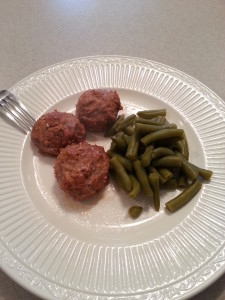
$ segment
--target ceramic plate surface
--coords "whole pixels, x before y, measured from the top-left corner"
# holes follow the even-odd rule
[[[26,136],[0,119],[0,190],[0,227],[1,233],[0,258],[2,269],[13,279],[32,292],[45,299],[161,299],[182,299],[192,296],[213,282],[224,272],[225,266],[225,119],[225,105],[219,97],[204,85],[186,74],[162,64],[142,59],[118,56],[98,56],[71,60],[40,70],[15,85],[11,90],[27,107],[36,118],[47,111],[59,110],[73,113],[78,97],[85,90],[96,88],[109,88],[118,90],[125,114],[130,114],[142,109],[152,109],[167,108],[167,119],[185,130],[190,149],[190,161],[202,167],[211,169],[214,173],[210,183],[206,183],[198,194],[184,207],[172,215],[164,210],[164,203],[180,192],[172,191],[162,194],[160,212],[156,213],[150,204],[146,204],[146,199],[138,199],[144,207],[144,213],[136,220],[131,220],[128,215],[128,208],[138,202],[130,199],[111,181],[101,193],[88,201],[76,202],[60,190],[54,177],[53,168],[55,158],[40,155],[30,140],[30,133]],[[110,140],[105,138],[100,134],[88,134],[87,141],[109,148]]]

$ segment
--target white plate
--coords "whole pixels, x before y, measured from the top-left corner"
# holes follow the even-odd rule
[[[186,74],[159,63],[131,57],[101,56],[70,60],[39,71],[20,82],[11,89],[24,103],[35,117],[54,109],[71,112],[75,110],[75,104],[80,94],[85,90],[93,88],[110,88],[118,90],[125,113],[131,113],[143,108],[148,109],[166,108],[169,120],[185,130],[190,147],[190,160],[200,166],[213,170],[214,174],[210,183],[206,184],[190,203],[177,212],[171,215],[164,210],[164,203],[179,192],[169,192],[162,195],[161,211],[157,214],[151,206],[145,205],[144,213],[135,222],[128,217],[127,210],[135,201],[129,199],[111,183],[96,197],[83,203],[77,203],[60,191],[53,174],[54,158],[40,155],[30,141],[30,135],[25,136],[0,119],[0,164],[1,168],[0,179],[0,224],[1,236],[0,259],[3,270],[16,281],[32,292],[46,299],[182,299],[193,295],[209,285],[223,273],[225,268],[225,197],[225,106],[221,99],[205,86]],[[100,135],[89,134],[87,141],[109,147],[109,140]]]

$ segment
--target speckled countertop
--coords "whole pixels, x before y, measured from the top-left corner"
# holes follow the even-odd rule
[[[7,89],[28,75],[42,68],[67,59],[95,55],[103,55],[107,54],[131,56],[144,58],[163,63],[180,70],[194,77],[214,91],[225,101],[225,0],[113,0],[46,0],[1,0],[0,5],[0,35],[1,39],[0,56],[0,89]],[[18,285],[0,271],[0,300],[27,299],[39,299]],[[192,300],[220,300],[225,299],[225,274],[208,288],[192,298]]]

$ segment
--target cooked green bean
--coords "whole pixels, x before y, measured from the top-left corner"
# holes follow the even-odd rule
[[[168,148],[164,147],[158,147],[154,149],[152,153],[152,155],[153,159],[154,159],[165,156],[170,155],[174,155],[175,153],[175,152]]]
[[[141,111],[137,112],[137,114],[139,117],[144,118],[150,119],[158,116],[166,116],[166,109],[160,109],[158,110],[149,110]]]
[[[135,128],[139,134],[139,136],[147,135],[148,134],[159,130],[166,129],[175,129],[177,128],[176,124],[170,123],[172,124],[160,125],[153,125],[137,123],[135,124]]]
[[[121,131],[121,135],[120,133],[115,136],[111,137],[112,140],[116,145],[119,150],[123,152],[126,151],[127,146],[125,142],[123,137],[123,133]]]
[[[125,190],[121,183],[120,179],[117,174],[117,172],[116,174],[111,166],[110,167],[110,173],[112,177],[115,181],[117,186],[121,189]]]
[[[175,143],[175,147],[179,153],[183,155],[188,161],[189,157],[189,149],[185,133],[184,134],[184,139],[180,141],[178,141]]]
[[[141,165],[144,167],[146,167],[150,165],[152,158],[152,152],[154,148],[154,146],[152,145],[148,145],[145,149],[144,153],[142,154],[140,158],[141,158]]]
[[[130,135],[124,133],[123,138],[127,146],[128,146],[128,145],[130,141],[130,137],[131,139]]]
[[[183,138],[184,131],[182,130],[184,129],[162,129],[148,134],[142,138],[141,137],[141,142],[146,146],[149,144],[159,140],[163,140],[164,139],[176,137]]]
[[[184,138],[183,140],[179,141],[178,140],[175,144],[175,147],[180,154],[183,155],[188,161],[189,155],[188,145],[186,139]],[[185,135],[184,136],[185,138]]]
[[[150,166],[149,171],[150,173],[154,173],[157,174],[157,175],[159,178],[160,183],[163,184],[166,182],[166,181],[158,171],[157,169],[152,166]]]
[[[210,170],[206,170],[208,169],[201,168],[189,162],[187,163],[200,174],[198,175],[200,176],[205,180],[210,180],[210,179],[213,174],[214,173]]]
[[[156,125],[160,126],[165,124],[165,118],[164,118],[160,121],[159,122],[156,118],[150,119],[146,119],[138,117],[137,117],[135,121],[135,123],[147,124],[152,125]]]
[[[168,138],[156,141],[155,144],[156,149],[158,147],[165,147],[169,148],[173,150],[177,141],[179,141],[183,139],[183,137],[171,137],[173,138]]]
[[[138,196],[141,190],[141,186],[140,183],[134,175],[130,174],[130,178],[132,182],[132,189],[128,195],[133,198]]]
[[[182,166],[182,162],[181,158],[176,155],[169,155],[156,159],[152,160],[152,165],[155,167],[180,167]]]
[[[137,177],[145,194],[145,195],[150,196],[154,195],[153,194],[148,178],[145,168],[141,166],[141,164],[140,160],[137,160],[133,162],[133,166],[135,170],[136,174]]]
[[[154,206],[156,211],[159,211],[160,207],[160,203],[159,190],[159,176],[155,173],[150,173],[149,178],[150,184],[152,188],[153,192],[153,198]]]
[[[164,189],[173,189],[177,188],[178,185],[177,182],[176,178],[173,178],[169,180],[161,185],[160,187]]]
[[[131,172],[132,170],[132,163],[127,159],[123,156],[118,153],[115,153],[117,152],[111,150],[110,148],[107,152],[108,156],[111,158],[115,156],[116,158],[117,156],[117,158],[125,168],[127,170]]]
[[[129,126],[125,128],[124,131],[126,134],[130,136],[134,133],[135,129],[133,126]]]
[[[188,179],[186,175],[182,172],[181,172],[178,177],[177,183],[178,185],[178,187],[186,187],[188,184]]]
[[[136,118],[136,115],[134,114],[131,115],[122,120],[121,121],[116,128],[116,130],[117,132],[122,131],[127,127],[132,124],[133,124]]]
[[[163,122],[165,124],[169,124],[169,121],[168,123],[165,117],[166,116],[158,116],[152,119],[153,120],[154,120],[158,122]]]
[[[177,141],[175,144],[175,148],[176,148],[178,152],[184,156],[185,152],[184,147],[184,140],[180,140],[182,141]]]
[[[190,165],[184,156],[183,156],[178,152],[176,152],[176,155],[181,158],[182,162],[181,169],[186,176],[192,180],[192,181],[197,179],[197,178],[199,174],[197,170]]]
[[[184,131],[184,155],[187,160],[189,159],[189,148],[187,140],[185,133]]]
[[[116,134],[116,129],[117,127],[124,118],[124,115],[121,115],[117,117],[117,119],[113,125],[109,128],[107,130],[105,133],[106,138],[107,137],[112,136],[115,134]]]
[[[176,197],[166,203],[166,205],[167,209],[171,212],[173,212],[191,200],[194,196],[201,188],[202,184],[197,180],[190,185],[180,194]]]
[[[113,141],[111,141],[110,150],[114,151],[116,148],[116,143]]]
[[[134,219],[138,218],[141,214],[143,209],[141,206],[132,206],[134,207],[130,207],[128,213],[129,211],[130,216]]]
[[[165,124],[169,124],[169,122],[165,117]]]
[[[147,135],[148,134],[155,131],[162,129],[162,125],[152,125],[139,123],[135,123],[135,128],[139,134],[139,136]]]
[[[118,154],[112,149],[111,150],[111,146],[106,152],[108,154],[109,158],[112,158],[114,154]]]
[[[110,172],[120,186],[127,192],[129,197],[137,197],[142,190],[148,197],[153,196],[154,206],[158,212],[160,204],[159,193],[159,189],[175,189],[181,187],[186,188],[181,194],[165,204],[170,211],[175,210],[191,199],[191,198],[200,188],[201,184],[197,181],[199,176],[206,180],[210,179],[212,175],[212,171],[200,168],[189,162],[189,150],[187,140],[183,129],[177,129],[177,124],[169,123],[165,116],[166,112],[165,108],[160,110],[141,111],[137,113],[137,118],[134,114],[125,118],[123,115],[119,116],[116,121],[106,133],[112,140],[110,150],[107,151],[110,161]],[[142,207],[136,206],[129,209],[134,212],[134,219],[142,212]]]
[[[124,167],[121,163],[118,158],[114,156],[110,160],[110,165],[113,169],[119,179],[121,184],[126,191],[129,192],[131,191],[132,187],[132,182]]]
[[[174,175],[171,171],[166,168],[159,168],[158,171],[165,180],[166,181],[167,181],[174,177]]]
[[[138,152],[139,146],[139,139],[137,138],[137,134],[135,131],[131,136],[129,141],[126,153],[126,158],[127,158],[132,161],[135,160]]]

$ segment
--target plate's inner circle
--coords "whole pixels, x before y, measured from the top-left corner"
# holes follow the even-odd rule
[[[83,201],[76,201],[60,190],[54,175],[54,167],[55,158],[45,155],[40,154],[37,149],[32,143],[29,134],[23,146],[21,164],[21,168],[24,187],[27,192],[29,199],[46,219],[57,228],[71,237],[80,240],[97,243],[102,242],[109,244],[139,244],[160,237],[178,225],[188,216],[195,206],[200,196],[201,192],[193,198],[193,200],[175,214],[168,213],[165,209],[165,202],[177,195],[181,191],[166,191],[161,194],[161,207],[159,212],[155,212],[152,203],[152,199],[148,199],[142,195],[135,200],[130,198],[110,179],[108,184],[101,193],[90,199]],[[195,130],[187,121],[184,116],[168,104],[158,99],[142,93],[130,90],[122,89],[116,89],[120,97],[123,108],[122,113],[128,115],[144,109],[155,109],[166,108],[167,112],[167,119],[171,122],[176,123],[178,127],[184,129],[189,144],[190,152],[190,161],[203,167],[205,163],[204,158],[204,152]],[[56,110],[74,113],[76,103],[80,94],[79,93],[62,100],[51,107],[48,111]],[[110,146],[111,139],[105,137],[101,134],[87,133],[87,140],[88,142],[103,146],[107,150]],[[134,205],[142,205],[144,208],[142,215],[136,220],[131,219],[128,214],[128,208]]]

